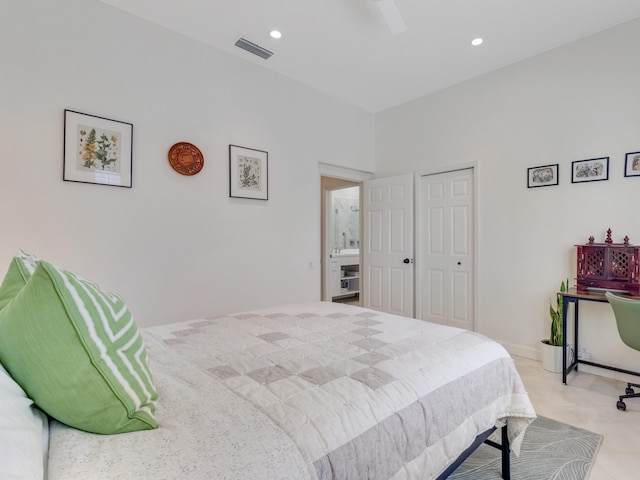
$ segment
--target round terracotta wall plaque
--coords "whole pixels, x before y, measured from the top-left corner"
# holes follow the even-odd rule
[[[197,147],[190,143],[184,142],[180,142],[173,145],[170,149],[168,155],[168,159],[170,164],[174,170],[183,175],[194,175],[198,173],[202,170],[204,163],[204,159],[202,153]]]

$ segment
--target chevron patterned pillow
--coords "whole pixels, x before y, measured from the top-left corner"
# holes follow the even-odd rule
[[[128,308],[119,296],[105,291],[95,284],[40,260],[23,288],[0,312],[0,360],[13,377],[40,408],[54,418],[70,426],[86,431],[105,434],[119,433],[156,428],[158,424],[154,416],[157,395],[148,364],[146,352],[137,327]]]

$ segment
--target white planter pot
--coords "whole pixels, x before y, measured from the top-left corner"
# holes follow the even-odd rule
[[[562,346],[555,346],[549,345],[548,340],[541,340],[541,351],[542,365],[544,369],[550,372],[555,373],[562,373]]]

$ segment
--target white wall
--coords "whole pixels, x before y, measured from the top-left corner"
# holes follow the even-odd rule
[[[0,23],[0,144],[3,154],[0,158],[0,268],[3,272],[18,247],[93,280],[125,297],[140,324],[148,325],[290,302],[320,299],[320,268],[308,272],[306,263],[320,261],[319,161],[369,171],[373,170],[374,117],[250,63],[216,51],[92,0],[4,2]],[[133,189],[62,182],[63,112],[65,108],[133,123]],[[268,202],[228,198],[228,147],[229,143],[269,151],[269,198]],[[205,156],[204,170],[192,178],[173,172],[166,158],[170,146],[181,140],[196,144]]]
[[[320,262],[318,161],[386,175],[476,163],[478,178],[478,330],[508,345],[512,352],[536,357],[539,339],[547,334],[548,300],[563,277],[575,277],[574,245],[612,228],[617,241],[625,235],[640,245],[640,178],[623,178],[623,153],[640,150],[640,64],[640,24],[638,20],[376,115],[374,164],[374,117],[289,80],[91,0],[5,2],[0,22],[0,143],[4,154],[0,159],[0,271],[19,247],[92,279],[124,296],[142,326],[288,302],[320,299],[320,270],[307,271],[307,261]],[[130,189],[62,182],[63,109],[67,108],[134,123],[134,188]],[[228,198],[228,148],[230,143],[269,151],[269,202]],[[619,342],[607,304],[582,307],[584,343],[590,347],[595,360],[613,360],[628,368],[638,364],[640,357]],[[169,168],[166,155],[169,147],[180,140],[197,144],[205,155],[205,169],[194,177],[182,177]],[[574,186],[570,184],[570,161],[610,155],[610,180]],[[526,168],[551,163],[560,163],[560,187],[526,189]]]
[[[477,168],[477,272],[477,330],[503,343],[514,353],[537,358],[540,339],[548,335],[548,303],[563,278],[569,277],[575,286],[575,244],[585,243],[591,234],[602,242],[609,226],[617,243],[627,234],[633,243],[640,244],[640,178],[623,178],[625,153],[640,150],[640,20],[636,20],[376,115],[376,173],[383,175],[448,168],[473,162]],[[619,342],[609,305],[585,304],[581,308],[581,343],[591,348],[594,361],[613,362],[640,371],[640,355]],[[609,181],[574,185],[570,183],[571,161],[610,156]],[[526,189],[527,167],[559,163],[560,186]]]

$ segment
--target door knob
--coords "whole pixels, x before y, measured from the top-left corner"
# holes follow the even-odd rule
[[[405,258],[403,261],[403,263],[408,264],[412,261],[408,258]]]
[[[460,260],[459,262],[458,260],[457,265],[459,265],[460,267],[461,263]]]

